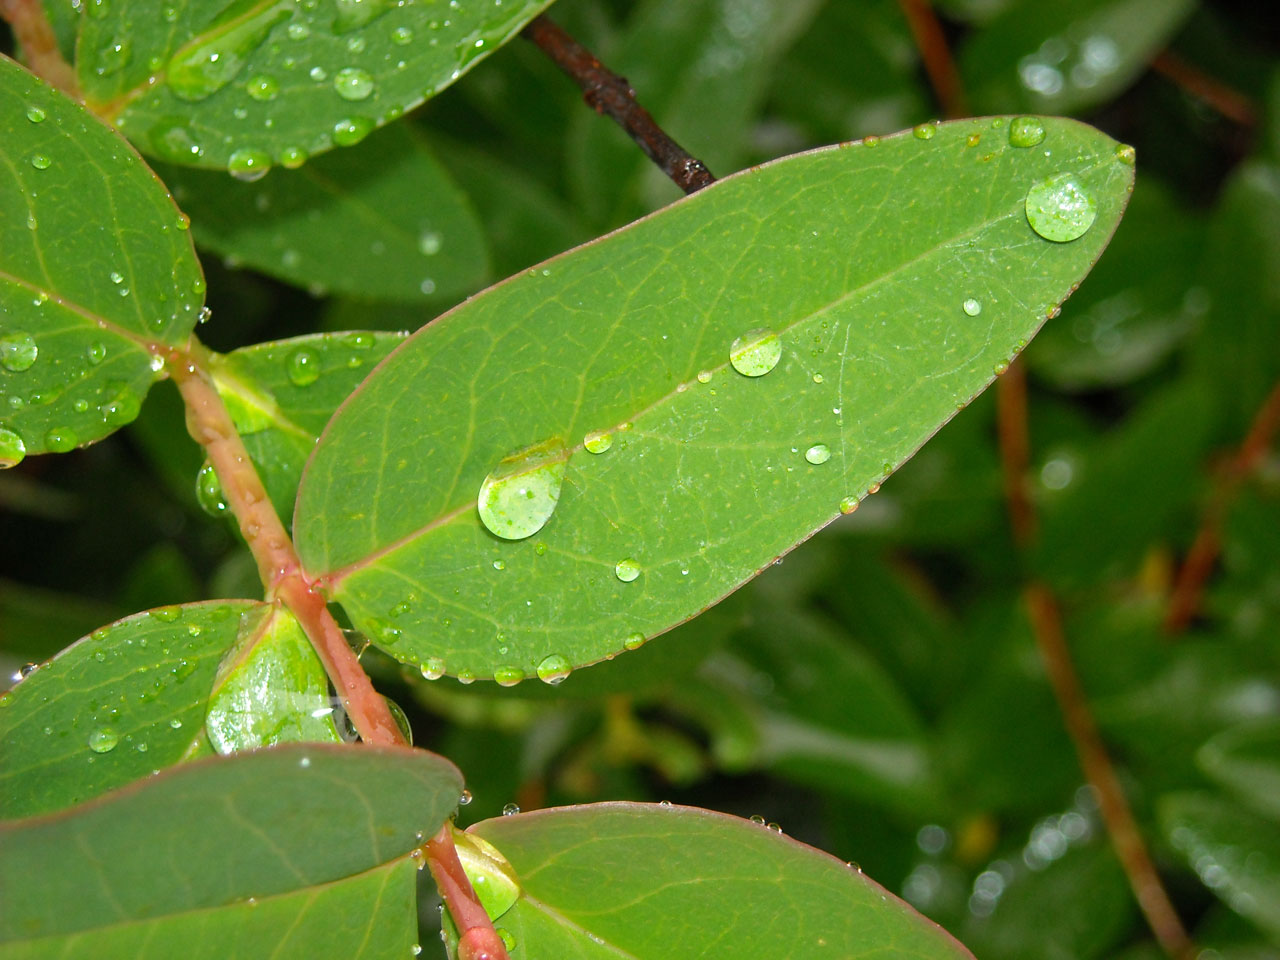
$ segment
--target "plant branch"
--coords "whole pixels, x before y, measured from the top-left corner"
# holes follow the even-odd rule
[[[451,832],[452,825],[447,822],[426,846],[427,863],[443,900],[459,932],[458,960],[509,960],[505,946],[496,932],[488,915],[476,896],[458,856]]]
[[[940,107],[947,118],[964,117],[968,112],[966,100],[957,69],[942,28],[929,0],[897,0],[920,53],[925,70]]]
[[[688,195],[714,182],[715,178],[703,163],[691,155],[662,130],[652,117],[636,100],[636,93],[625,79],[604,67],[594,55],[545,15],[539,15],[524,28],[523,35],[535,44],[567,75],[582,89],[585,102],[600,114],[608,116],[620,125],[654,163]]]
[[[1169,50],[1165,50],[1154,58],[1151,64],[1152,69],[1164,76],[1191,96],[1202,101],[1228,119],[1245,128],[1253,128],[1257,121],[1257,108],[1250,98],[1186,61]]]
[[[325,600],[304,577],[294,547],[265,490],[222,399],[202,361],[208,353],[194,339],[187,350],[174,348],[167,353],[167,368],[186,405],[188,430],[205,451],[219,478],[224,495],[258,567],[269,600],[280,599],[298,619],[321,660],[361,739],[369,743],[402,744],[406,743],[383,698],[375,690],[326,605]]]
[[[0,18],[9,23],[31,71],[50,84],[77,100],[82,99],[74,70],[62,57],[57,44],[57,40],[40,0],[0,0]]]
[[[1149,855],[1088,706],[1065,641],[1059,609],[1055,598],[1046,586],[1034,583],[1026,589],[1025,599],[1034,635],[1067,727],[1086,777],[1098,794],[1100,811],[1113,846],[1141,909],[1159,944],[1170,957],[1179,958],[1190,955],[1192,943],[1163,887]]]
[[[1036,527],[1036,515],[1028,491],[1027,474],[1029,462],[1029,436],[1025,366],[1019,356],[996,384],[998,437],[1007,509],[1015,541],[1019,546],[1027,547],[1034,538]]]
[[[1230,505],[1247,476],[1254,470],[1280,429],[1280,381],[1272,389],[1257,412],[1241,445],[1225,466],[1212,493],[1200,527],[1176,578],[1163,625],[1166,632],[1175,635],[1185,630],[1199,609],[1205,585],[1215,566],[1221,546],[1221,528]]]

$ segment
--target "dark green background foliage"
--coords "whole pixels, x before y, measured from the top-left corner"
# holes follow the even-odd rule
[[[994,389],[981,396],[860,505],[710,612],[613,661],[576,671],[562,685],[431,682],[372,648],[362,662],[410,718],[418,742],[455,762],[474,797],[459,822],[492,817],[512,800],[528,808],[606,800],[666,800],[778,822],[787,834],[854,862],[987,959],[1159,957],[1112,851],[1063,724],[1025,612],[1023,589],[1038,580],[1058,593],[1074,663],[1155,861],[1194,940],[1227,959],[1280,954],[1280,468],[1274,443],[1236,485],[1223,478],[1280,372],[1280,39],[1262,4],[1157,0],[938,0],[970,114],[1025,112],[1074,116],[1137,148],[1138,182],[1127,212],[1098,267],[1024,352],[1031,460],[1022,482],[1039,518],[1034,542],[1019,547],[1006,511]],[[156,166],[191,218],[213,318],[197,332],[215,350],[218,382],[286,522],[305,458],[332,409],[402,337],[320,337],[342,330],[410,331],[487,285],[673,201],[678,195],[618,130],[582,105],[575,89],[531,43],[513,39],[421,108],[360,144],[247,185],[208,171]],[[720,175],[810,147],[907,129],[940,115],[905,18],[894,0],[560,0],[550,12],[633,84],[657,120]],[[262,596],[255,571],[232,525],[203,513],[194,491],[202,454],[187,438],[176,390],[156,385],[131,426],[95,445],[0,472],[0,650],[6,675],[48,658],[97,627],[157,605]],[[86,776],[89,795],[200,751],[198,700],[134,710],[130,731],[171,730],[127,776]],[[1176,572],[1206,515],[1221,509],[1221,551],[1195,618],[1175,636],[1162,629]],[[351,897],[397,914],[378,891],[398,866],[376,859]],[[82,76],[101,102],[129,86],[81,64]],[[156,94],[123,127],[184,108],[180,100]],[[112,658],[156,625],[138,620],[109,636]],[[217,660],[191,646],[189,676],[210,684]],[[390,118],[422,96],[387,80]],[[92,675],[86,645],[51,673]],[[324,377],[310,393],[283,374],[301,366]],[[1237,108],[1227,117],[1204,94],[1223,85]],[[214,127],[233,105],[213,98],[199,116]],[[418,87],[446,84],[448,71],[433,62]],[[501,822],[480,829],[493,843],[520,831]],[[58,807],[35,795],[7,816]],[[136,361],[125,373],[144,390],[152,374]],[[53,4],[62,40],[75,29]]]

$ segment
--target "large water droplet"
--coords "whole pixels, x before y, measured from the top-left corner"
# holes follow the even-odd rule
[[[333,86],[339,96],[346,100],[353,101],[360,101],[366,99],[374,92],[375,84],[373,77],[365,70],[353,67],[348,67],[340,70],[334,75]]]
[[[77,435],[73,430],[63,427],[53,427],[46,432],[45,439],[45,445],[49,451],[57,453],[67,452],[75,448],[78,441]]]
[[[776,334],[766,329],[754,329],[735,339],[730,347],[730,362],[736,371],[748,377],[757,377],[765,375],[776,367],[781,355],[781,342]]]
[[[271,157],[264,151],[252,148],[242,148],[233,152],[227,160],[227,169],[230,174],[237,179],[246,182],[254,182],[265,176],[271,168]]]
[[[372,130],[374,125],[372,121],[367,118],[358,116],[343,119],[334,124],[333,131],[333,141],[339,146],[352,146],[364,139]]]
[[[46,117],[45,111],[38,106],[32,105],[27,108],[26,113],[27,119],[33,123],[39,123],[44,121]]]
[[[35,339],[28,333],[21,331],[16,331],[0,338],[0,366],[11,372],[22,372],[28,370],[35,362],[39,352]]]
[[[1009,142],[1012,146],[1020,148],[1027,148],[1037,145],[1045,139],[1046,133],[1043,123],[1038,117],[1025,116],[1016,118],[1011,122],[1008,136]]]
[[[293,351],[286,360],[286,371],[290,382],[299,387],[305,387],[315,382],[320,376],[320,366],[319,359],[314,352],[306,348],[300,348]]]
[[[119,736],[115,731],[109,728],[101,727],[93,730],[90,734],[88,740],[89,749],[96,753],[101,754],[109,752],[115,748],[119,741]]]
[[[200,101],[212,95],[232,81],[239,73],[252,53],[260,46],[275,25],[292,14],[294,3],[275,0],[235,0],[199,35],[175,52],[169,63],[166,73],[167,83],[178,98],[189,101]]]
[[[211,463],[206,460],[197,472],[195,485],[197,501],[203,510],[211,516],[220,516],[225,514],[229,507],[224,497],[220,483],[215,470]]]
[[[539,678],[544,682],[551,685],[557,685],[564,681],[571,673],[571,663],[563,656],[554,654],[546,657],[538,664],[536,671]]]
[[[445,662],[439,658],[432,657],[424,661],[421,666],[421,673],[424,679],[431,680],[438,680],[443,676],[446,670]]]
[[[1053,242],[1067,242],[1075,240],[1084,235],[1095,221],[1097,214],[1096,202],[1079,185],[1071,173],[1064,173],[1038,182],[1031,187],[1026,197],[1025,208],[1029,225],[1042,237]]]
[[[332,28],[335,33],[346,33],[364,26],[385,13],[389,8],[388,0],[335,0],[335,15]]]
[[[848,496],[841,499],[839,506],[840,512],[845,515],[851,514],[857,510],[859,503],[858,497]]]
[[[618,579],[623,582],[631,582],[635,580],[640,576],[641,568],[639,564],[632,558],[626,558],[615,563],[615,573]]]
[[[825,463],[830,459],[831,453],[829,447],[825,444],[819,443],[809,447],[805,452],[804,456],[807,462],[814,465],[819,465]]]
[[[100,341],[95,341],[86,348],[86,355],[89,363],[95,366],[99,364],[106,358],[107,350],[105,344]]]
[[[9,468],[15,466],[25,458],[26,452],[25,444],[20,436],[16,432],[4,427],[0,427],[0,469]]]
[[[489,531],[504,539],[517,540],[531,536],[545,525],[554,511],[560,495],[566,470],[568,451],[558,437],[513,453],[503,459],[483,481],[478,496],[478,509],[481,520]]]

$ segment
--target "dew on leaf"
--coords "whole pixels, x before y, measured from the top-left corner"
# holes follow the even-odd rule
[[[334,0],[335,14],[332,27],[334,33],[343,34],[365,26],[386,12],[390,6],[387,0]]]
[[[557,654],[552,654],[543,659],[537,666],[536,671],[539,678],[544,682],[551,685],[557,685],[564,681],[571,673],[571,664],[565,657]]]
[[[513,686],[521,682],[525,677],[524,671],[517,667],[508,665],[505,665],[494,668],[494,680],[499,686],[508,687]]]
[[[730,346],[730,361],[735,370],[744,376],[753,377],[763,376],[775,368],[781,357],[781,342],[776,334],[766,329],[754,329],[736,338]]]
[[[232,4],[203,29],[202,33],[176,51],[170,59],[166,72],[166,82],[179,99],[196,102],[206,99],[227,85],[240,73],[248,59],[263,42],[273,27],[282,20],[291,16],[292,5],[273,0],[262,0],[246,11],[243,3]]]
[[[105,727],[96,728],[89,734],[88,743],[89,749],[95,753],[101,754],[110,752],[116,747],[119,741],[119,736],[115,731]]]
[[[1011,145],[1018,148],[1027,148],[1038,145],[1046,138],[1046,131],[1042,122],[1038,117],[1024,116],[1015,118],[1010,124],[1008,138]]]
[[[512,816],[521,812],[521,809],[517,803],[506,803],[501,811],[503,816]]]
[[[215,468],[206,460],[197,472],[195,484],[196,497],[198,503],[204,512],[212,516],[220,516],[225,514],[230,507],[224,497],[222,489]]]
[[[859,504],[858,498],[853,496],[847,496],[839,501],[839,509],[842,514],[847,515],[856,511]]]
[[[348,67],[340,70],[334,75],[333,86],[339,96],[346,100],[357,101],[365,100],[374,92],[375,84],[373,77],[366,71],[360,68]]]
[[[490,532],[504,539],[513,540],[524,539],[542,529],[554,512],[560,496],[565,475],[568,452],[560,438],[553,438],[515,452],[502,459],[483,481],[478,496],[478,510],[481,521]]]
[[[443,676],[446,670],[446,666],[443,660],[439,658],[432,657],[425,660],[421,666],[421,674],[425,680],[438,680]]]
[[[48,155],[41,153],[35,153],[30,158],[30,163],[32,167],[38,170],[43,170],[47,169],[51,166],[52,160]]]
[[[22,462],[26,455],[26,447],[20,435],[6,427],[0,426],[0,469],[10,468]]]
[[[611,433],[603,431],[595,431],[587,434],[584,438],[583,443],[584,448],[589,452],[593,454],[601,454],[606,452],[612,447],[613,439]]]
[[[414,37],[413,30],[406,26],[401,26],[394,29],[391,34],[391,39],[394,44],[399,45],[407,45],[411,43]]]
[[[304,164],[308,157],[306,151],[299,147],[287,147],[282,149],[279,155],[279,161],[281,165],[287,169],[296,169]]]
[[[152,609],[148,613],[149,616],[163,623],[172,623],[181,618],[183,612],[181,606],[177,605],[168,605]]]
[[[931,122],[916,125],[913,129],[913,135],[916,139],[923,140],[928,140],[933,139],[937,132],[937,125]]]
[[[460,806],[465,806],[470,804],[473,799],[473,795],[469,789],[464,789],[460,795],[458,802]]]
[[[644,645],[645,641],[645,637],[643,633],[639,632],[634,632],[627,635],[623,640],[623,645],[626,650],[633,651]]]
[[[247,92],[252,99],[261,102],[267,102],[275,99],[279,92],[279,83],[274,77],[264,74],[257,74],[249,79],[246,85]]]
[[[829,447],[825,444],[819,443],[809,447],[805,452],[804,457],[807,462],[814,465],[819,465],[825,463],[830,459],[831,453]]]
[[[100,404],[99,409],[103,422],[111,426],[121,426],[136,420],[141,408],[141,400],[128,384],[114,380],[106,386],[106,399]]]
[[[637,579],[641,572],[641,566],[632,558],[626,558],[615,563],[615,573],[618,579],[623,582],[631,582]]]
[[[1132,145],[1121,144],[1116,147],[1116,156],[1124,164],[1131,166],[1135,165],[1136,161],[1136,150]]]
[[[364,139],[373,130],[373,122],[367,118],[357,116],[340,120],[333,126],[333,141],[340,146],[352,146]]]
[[[702,384],[708,384],[713,378],[713,373],[709,370],[701,370],[696,376],[697,381]]]
[[[973,298],[966,298],[962,304],[962,309],[965,314],[971,317],[978,316],[982,310],[982,306],[980,302]]]
[[[312,351],[306,348],[299,348],[290,353],[286,361],[286,371],[288,378],[292,384],[298,387],[305,387],[317,381],[321,374],[319,357]]]
[[[45,432],[45,445],[49,451],[56,453],[67,452],[75,448],[79,439],[75,432],[69,428],[63,427],[54,427]]]
[[[1025,203],[1026,217],[1036,233],[1045,239],[1056,242],[1069,242],[1084,236],[1097,217],[1096,201],[1076,182],[1072,174],[1064,173],[1040,181],[1033,185],[1028,192]]]
[[[38,347],[33,336],[23,331],[16,331],[0,337],[0,366],[11,372],[22,372],[28,370],[36,361],[38,354]]]
[[[32,105],[27,108],[26,113],[27,118],[30,122],[35,123],[43,122],[46,118],[46,114],[44,110],[38,106]]]
[[[259,180],[268,173],[271,167],[271,157],[264,151],[253,148],[242,148],[233,152],[227,160],[227,170],[235,178],[244,182],[253,182]]]

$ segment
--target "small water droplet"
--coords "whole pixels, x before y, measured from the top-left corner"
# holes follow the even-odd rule
[[[118,745],[119,737],[115,731],[109,728],[100,727],[93,730],[89,735],[88,742],[89,749],[95,753],[102,754],[112,751]]]
[[[524,671],[518,667],[506,665],[495,668],[494,673],[494,680],[499,686],[510,687],[520,683],[525,677]]]
[[[425,680],[438,680],[443,676],[446,670],[446,666],[443,660],[439,658],[432,657],[425,660],[421,666],[421,674]]]
[[[192,40],[177,50],[171,58],[166,71],[166,82],[179,99],[194,102],[204,100],[224,87],[238,75],[251,55],[263,42],[276,24],[292,15],[293,5],[281,3],[277,0],[262,0],[247,9],[244,3],[231,3]]]
[[[624,649],[631,651],[637,650],[644,645],[646,639],[643,633],[639,632],[634,632],[627,635],[623,640]]]
[[[776,334],[766,329],[754,329],[735,339],[730,347],[730,361],[735,370],[744,376],[753,377],[763,376],[775,368],[780,359],[782,349],[780,340]]]
[[[1036,182],[1028,192],[1025,204],[1026,216],[1031,227],[1043,238],[1055,242],[1069,242],[1084,236],[1097,217],[1097,204],[1075,180],[1072,174],[1065,173]]]
[[[286,34],[290,40],[302,40],[308,38],[311,32],[309,27],[306,23],[298,22],[292,22],[286,28]]]
[[[982,306],[980,302],[973,298],[968,298],[963,301],[962,306],[963,312],[970,317],[978,316],[982,310]]]
[[[916,139],[923,140],[929,140],[933,139],[937,132],[937,125],[933,122],[929,122],[916,125],[913,129],[913,135]]]
[[[1136,151],[1134,147],[1126,144],[1121,144],[1116,147],[1115,153],[1118,159],[1123,163],[1130,166],[1136,165]]]
[[[373,77],[366,71],[360,68],[348,67],[340,70],[334,75],[333,86],[339,96],[346,100],[353,101],[365,100],[374,92],[375,84]]]
[[[705,384],[711,382],[713,375],[712,371],[708,370],[702,370],[697,374],[696,378],[699,383]]]
[[[252,99],[261,102],[267,102],[275,99],[279,92],[279,83],[274,77],[264,74],[257,74],[249,79],[246,85],[247,92]]]
[[[536,671],[539,678],[544,682],[551,685],[557,685],[564,681],[571,673],[571,663],[563,656],[554,654],[546,657],[538,664]]]
[[[280,164],[287,169],[296,169],[304,164],[308,157],[306,151],[298,147],[287,147],[281,150],[279,157]]]
[[[1039,144],[1046,138],[1046,130],[1040,118],[1030,116],[1016,117],[1010,124],[1008,137],[1010,145],[1020,148],[1028,148]]]
[[[15,432],[0,425],[0,469],[6,469],[17,465],[25,458],[26,452],[25,444],[20,436]]]
[[[495,559],[492,564],[493,568],[498,571],[503,571],[506,567],[505,562],[500,559]]]
[[[392,42],[397,45],[407,45],[411,43],[414,35],[412,29],[406,26],[401,26],[394,29],[391,34]]]
[[[819,465],[825,463],[830,459],[831,453],[829,448],[826,444],[820,443],[811,446],[806,450],[804,456],[807,462],[814,465]]]
[[[473,795],[469,789],[464,789],[460,795],[458,802],[460,806],[465,806],[470,804],[473,799]]]
[[[42,153],[35,153],[30,158],[30,163],[32,167],[38,170],[43,170],[47,169],[51,166],[52,162],[51,158],[47,155]]]
[[[763,826],[767,823],[764,817],[760,815],[751,815],[750,820],[753,823],[759,826]]]
[[[851,514],[857,510],[859,503],[858,497],[848,496],[839,501],[839,508],[841,513],[845,515]]]
[[[45,445],[49,451],[57,453],[67,452],[75,448],[78,441],[77,435],[73,430],[63,427],[55,427],[48,430],[45,436]]]
[[[27,370],[35,363],[39,353],[38,346],[33,336],[26,332],[17,331],[0,337],[0,366],[11,372],[22,372]]]
[[[319,359],[314,352],[306,348],[299,348],[290,353],[286,361],[286,373],[291,383],[298,387],[305,387],[317,381],[321,373]]]
[[[42,123],[46,118],[46,114],[44,110],[38,106],[32,105],[27,108],[26,113],[27,119],[33,123]]]
[[[502,809],[502,816],[512,816],[521,812],[521,809],[517,803],[507,803]]]
[[[485,527],[492,533],[504,539],[513,540],[523,539],[542,529],[552,516],[559,499],[566,470],[568,451],[557,437],[507,455],[482,482],[478,497],[478,513]]]
[[[148,615],[161,622],[166,623],[176,622],[182,615],[182,607],[179,605],[168,605],[149,610]]]
[[[1002,361],[996,363],[993,367],[993,373],[997,376],[1003,376],[1008,370],[1008,363]]]
[[[195,484],[196,499],[201,508],[208,514],[212,516],[220,516],[225,514],[230,507],[224,497],[220,483],[215,469],[207,459],[197,472]]]
[[[169,721],[169,726],[173,729],[180,729],[183,725],[182,721],[178,718],[174,718]]]
[[[374,125],[372,121],[364,117],[351,117],[340,120],[334,125],[332,134],[335,144],[342,146],[352,146],[363,140],[372,130]]]
[[[589,452],[593,454],[601,454],[608,451],[612,447],[613,439],[611,433],[603,431],[595,431],[587,434],[584,438],[583,443],[584,448]]]
[[[640,576],[641,568],[639,564],[632,558],[626,558],[615,563],[615,573],[618,579],[623,582],[631,582],[635,580]]]
[[[244,182],[254,182],[265,176],[271,168],[271,158],[266,152],[252,148],[242,148],[233,152],[227,160],[227,170],[233,177]]]
[[[875,147],[879,145],[881,141],[880,137],[876,135],[868,135],[862,138],[862,143],[867,147]]]

